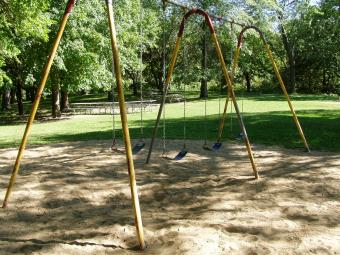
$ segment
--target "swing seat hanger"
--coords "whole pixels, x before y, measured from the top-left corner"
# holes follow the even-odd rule
[[[213,147],[208,146],[207,141],[205,141],[204,145],[202,147],[204,150],[209,151],[213,151],[214,150]]]
[[[116,139],[113,139],[111,147],[111,150],[114,152],[122,154],[125,154],[125,150],[119,149],[116,144]]]

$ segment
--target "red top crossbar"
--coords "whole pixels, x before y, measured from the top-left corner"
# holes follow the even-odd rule
[[[178,37],[182,37],[184,32],[185,24],[187,20],[190,16],[194,14],[198,14],[204,17],[207,24],[212,34],[215,33],[214,27],[211,19],[208,13],[200,9],[194,8],[187,12],[183,18],[181,23],[178,35]]]
[[[264,42],[265,43],[267,44],[267,40],[264,33],[257,27],[253,25],[249,26],[247,26],[243,28],[239,35],[238,42],[238,43],[237,47],[241,47],[242,42],[243,44],[244,34],[245,32],[250,29],[253,29],[258,32],[261,38]]]
[[[75,0],[69,0],[65,11],[65,14],[71,13],[75,3]]]

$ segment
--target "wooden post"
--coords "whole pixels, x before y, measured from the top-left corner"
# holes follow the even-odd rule
[[[27,140],[35,118],[36,114],[46,82],[49,76],[50,70],[57,52],[58,47],[67,23],[70,14],[71,14],[75,1],[76,0],[69,0],[66,10],[62,19],[60,23],[59,31],[58,32],[52,48],[49,56],[48,61],[45,66],[43,71],[41,81],[37,91],[35,99],[33,103],[31,111],[21,143],[17,156],[10,180],[3,203],[2,208],[6,208],[7,206],[8,200],[13,188],[13,186],[16,180],[17,175],[19,171],[21,160],[26,147]]]
[[[121,118],[125,148],[126,156],[127,160],[129,177],[131,194],[132,198],[137,234],[138,239],[141,249],[145,249],[146,245],[145,245],[141,212],[139,203],[137,187],[135,176],[134,165],[130,137],[126,112],[125,102],[123,88],[120,66],[119,50],[117,45],[116,34],[112,4],[112,0],[106,0],[107,8],[110,30],[112,49],[117,87]]]

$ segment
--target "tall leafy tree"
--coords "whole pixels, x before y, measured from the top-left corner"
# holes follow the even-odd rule
[[[47,41],[48,25],[52,22],[46,11],[49,5],[48,1],[39,0],[35,1],[17,1],[19,0],[8,1],[4,1],[0,1],[0,35],[1,39],[0,44],[0,87],[2,87],[3,103],[3,108],[8,108],[9,96],[8,92],[11,86],[13,86],[17,93],[19,113],[23,115],[22,94],[22,88],[25,78],[24,65],[23,60],[27,50],[31,48],[35,41]]]

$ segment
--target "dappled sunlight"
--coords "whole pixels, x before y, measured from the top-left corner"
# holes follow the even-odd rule
[[[340,205],[337,170],[340,163],[337,154],[318,152],[307,154],[301,151],[254,145],[255,157],[261,179],[256,182],[243,143],[224,143],[222,148],[216,152],[202,150],[203,141],[187,141],[189,154],[182,160],[177,161],[162,159],[162,141],[157,141],[151,163],[145,166],[146,148],[135,157],[136,174],[146,238],[149,246],[147,254],[169,253],[194,254],[222,253],[237,254],[242,251],[249,252],[276,254],[282,249],[303,251],[306,243],[318,239],[320,244],[311,246],[316,250],[333,243],[328,250],[340,250],[335,241],[328,240],[327,236],[339,236],[337,213]],[[0,211],[0,245],[7,253],[15,250],[28,253],[36,251],[43,252],[76,253],[85,252],[111,252],[115,254],[130,254],[137,244],[125,155],[113,153],[110,149],[110,141],[91,141],[32,147],[27,150],[8,208]],[[16,150],[0,150],[0,160],[5,166],[1,168],[0,195],[3,198]],[[182,140],[173,140],[166,143],[169,156],[175,155],[182,146]],[[314,235],[321,230],[324,236]],[[306,239],[306,234],[312,238]]]

